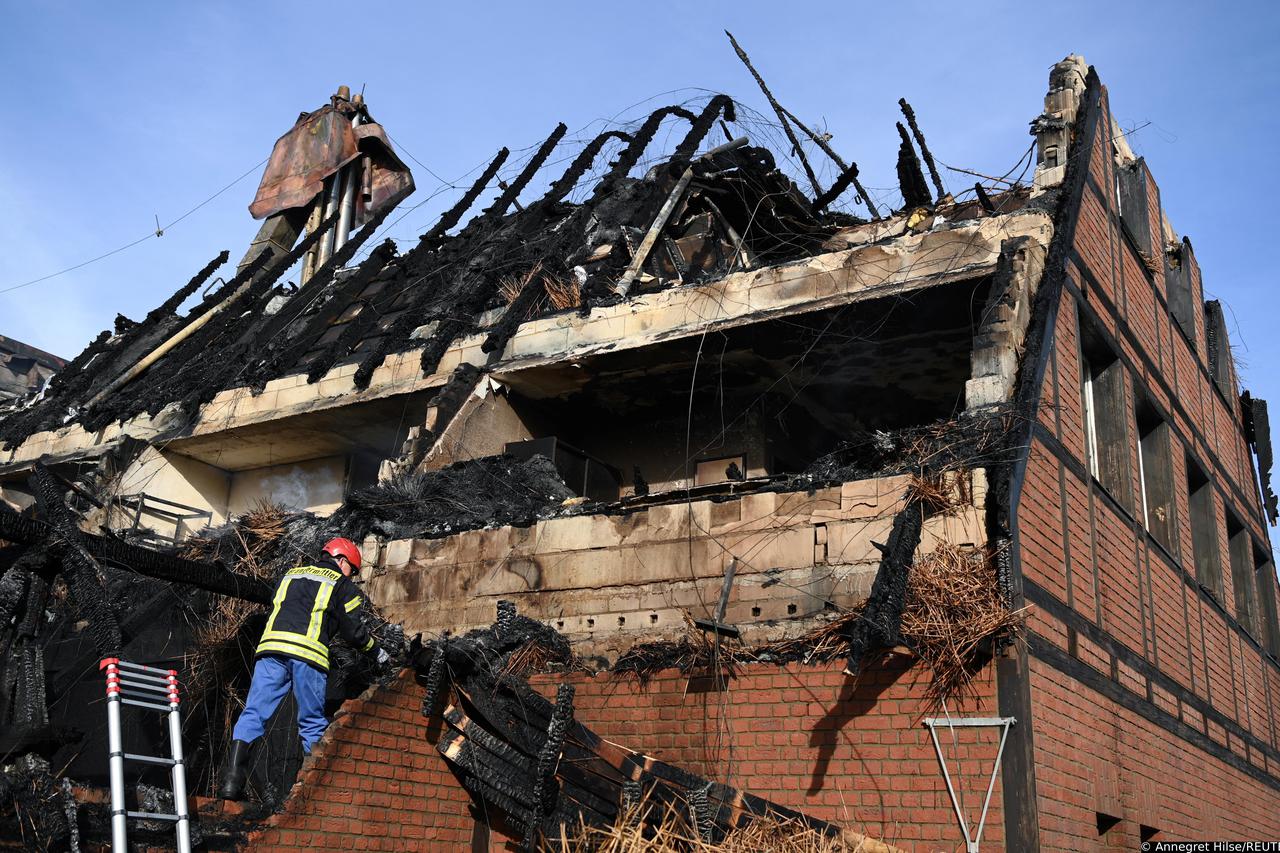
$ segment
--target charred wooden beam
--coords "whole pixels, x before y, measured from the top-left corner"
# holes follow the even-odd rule
[[[727,95],[719,94],[710,99],[698,117],[694,120],[690,129],[674,151],[671,158],[672,161],[679,162],[692,159],[702,141],[710,131],[721,114],[729,121],[736,121],[735,104]]]
[[[977,198],[984,211],[989,215],[995,215],[997,212],[997,208],[981,183],[975,183],[974,188]]]
[[[365,302],[359,314],[350,319],[336,340],[308,365],[307,383],[313,384],[323,377],[337,361],[346,356],[350,350],[376,322],[378,315],[370,302]],[[351,277],[350,282],[344,282],[344,290],[356,298],[396,253],[395,243],[388,239],[374,249],[370,256]],[[330,327],[329,323],[316,323],[316,331],[321,334]]]
[[[485,209],[482,215],[486,221],[492,222],[504,216],[509,208],[549,157],[555,147],[567,132],[567,126],[561,121],[540,146],[516,178],[507,186],[490,207]]]
[[[813,207],[815,213],[823,211],[832,203],[853,183],[857,181],[858,173],[858,166],[854,164],[842,173],[827,191],[814,200]]]
[[[887,543],[883,546],[881,561],[864,609],[850,629],[848,657],[845,672],[850,675],[857,675],[867,654],[878,649],[891,647],[901,642],[901,619],[905,606],[909,573],[915,550],[920,541],[924,516],[924,503],[915,495],[909,492],[904,508],[896,515]]]
[[[615,190],[617,183],[622,180],[638,162],[652,140],[663,120],[674,115],[692,123],[697,120],[697,116],[680,106],[669,106],[658,109],[651,113],[631,137],[631,142],[619,155],[609,171],[598,183],[589,203],[593,205]]]
[[[80,539],[89,555],[100,562],[160,580],[185,583],[219,594],[264,604],[271,603],[272,585],[257,579],[237,574],[224,567],[167,555],[111,537],[81,532]],[[27,544],[46,543],[56,532],[49,523],[22,516],[4,507],[0,507],[0,539]]]
[[[253,339],[264,342],[267,353],[250,371],[247,384],[258,387],[289,370],[316,342],[359,292],[354,286],[361,283],[352,278],[331,289],[329,297],[314,314],[301,335],[292,337],[283,334],[288,326],[304,315],[332,284],[336,271],[348,262],[357,250],[371,237],[394,208],[395,204],[388,204],[368,222],[318,269],[289,304],[267,319],[252,332]],[[372,256],[360,264],[361,272],[372,266],[372,275],[377,275],[388,260]]]
[[[485,189],[509,156],[509,149],[503,146],[481,175],[455,204],[441,216],[440,220],[419,239],[419,247],[431,247],[462,219],[461,218]]]
[[[632,136],[624,132],[616,131],[606,131],[593,139],[580,153],[557,181],[553,183],[540,203],[544,204],[559,201],[569,194],[593,163],[606,143],[611,139],[617,139],[624,142],[632,142]]]
[[[789,110],[783,107],[784,114],[821,150],[841,169],[842,173],[852,171],[852,183],[861,200],[865,203],[873,219],[879,219],[880,215],[871,198],[858,179],[857,163],[847,164],[822,136],[816,133],[809,128]]]
[[[555,778],[568,727],[573,717],[573,701],[575,690],[570,683],[561,683],[557,688],[556,702],[543,747],[539,752],[533,786],[533,807],[529,822],[525,829],[524,848],[531,853],[538,848],[538,836],[542,819],[554,811],[559,788]]]
[[[750,72],[776,114],[788,139],[801,162],[813,189],[814,195],[821,197],[823,193],[816,176],[797,138],[783,109],[751,62],[749,57],[731,33],[726,30],[725,32],[739,58]]]
[[[937,198],[940,202],[946,195],[945,191],[931,153],[927,145],[923,134],[919,128],[913,108],[904,98],[899,98],[899,104],[914,137],[920,148],[921,153],[929,170],[932,181],[937,191]]]
[[[62,575],[66,581],[78,617],[87,621],[100,658],[118,657],[123,644],[120,628],[100,578],[99,567],[82,542],[81,533],[65,503],[65,495],[43,465],[37,465],[30,480],[38,504],[50,522],[53,533],[49,541],[52,555],[62,563]]]
[[[916,154],[906,129],[899,121],[896,125],[901,139],[897,162],[897,173],[905,209],[910,210],[915,208],[932,206],[933,202],[921,168],[921,163]]]

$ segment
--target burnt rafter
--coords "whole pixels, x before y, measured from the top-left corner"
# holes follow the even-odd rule
[[[619,131],[606,131],[593,138],[571,163],[562,176],[553,183],[540,203],[545,204],[559,201],[566,197],[594,162],[605,145],[612,139],[630,143],[633,138],[630,134]]]
[[[97,563],[85,548],[80,531],[66,506],[64,493],[43,466],[37,466],[30,479],[38,504],[48,518],[52,535],[48,539],[51,555],[62,564],[61,574],[66,581],[77,616],[88,623],[100,657],[118,656],[122,645],[121,631],[99,576],[100,572]]]
[[[937,192],[937,197],[939,201],[946,196],[946,192],[937,169],[932,155],[928,147],[923,134],[918,125],[915,113],[912,107],[904,98],[900,98],[898,102],[914,138],[920,149],[921,154],[929,171],[931,179]]]
[[[697,120],[697,116],[681,106],[668,106],[656,110],[650,114],[632,136],[631,141],[622,151],[612,165],[610,170],[599,182],[589,204],[594,204],[614,191],[620,181],[626,177],[639,161],[665,119],[672,116],[683,118],[692,124]]]
[[[298,359],[327,329],[330,324],[358,294],[351,278],[334,285],[335,272],[349,262],[356,252],[380,227],[387,216],[395,209],[392,204],[382,209],[321,266],[288,303],[273,315],[266,315],[252,331],[252,339],[263,342],[267,354],[252,366],[246,376],[246,383],[259,389],[269,380],[278,376],[296,364]],[[318,303],[312,318],[295,334],[285,334],[290,326],[306,315]],[[360,266],[361,271],[373,264],[375,275],[382,267],[368,257]]]
[[[721,115],[728,121],[736,121],[735,104],[729,96],[721,94],[713,96],[695,120],[684,138],[674,151],[671,159],[676,162],[682,162],[693,158],[699,146]]]
[[[314,383],[320,380],[337,361],[346,356],[350,350],[376,321],[378,315],[371,302],[362,302],[361,311],[347,323],[339,337],[317,358],[308,365],[307,382]],[[353,296],[359,294],[381,270],[396,253],[395,243],[388,239],[377,247],[344,286]]]
[[[567,132],[567,127],[562,121],[553,130],[526,164],[519,174],[503,191],[495,200],[491,206],[483,211],[482,217],[490,223],[504,216],[534,176],[541,168],[557,145]]]
[[[786,112],[772,93],[744,50],[730,32],[724,31],[739,58],[750,72],[775,113],[794,151],[801,162],[815,195],[822,196],[822,191],[815,173],[810,165],[801,145],[790,125]]]
[[[259,603],[270,603],[272,587],[262,580],[237,574],[222,566],[184,559],[159,552],[112,537],[81,532],[78,537],[87,553],[99,562],[160,580],[184,583],[216,593]],[[43,544],[56,534],[55,528],[47,522],[25,517],[0,505],[0,539],[30,545]]]
[[[915,151],[907,131],[900,121],[896,125],[901,141],[897,161],[897,174],[904,202],[904,209],[909,210],[921,207],[931,207],[933,202],[922,171],[921,163]]]
[[[437,223],[421,236],[419,243],[420,247],[430,248],[446,234],[448,230],[456,226],[463,216],[487,187],[509,156],[509,148],[503,147],[490,162],[482,174],[453,206],[441,216]]]

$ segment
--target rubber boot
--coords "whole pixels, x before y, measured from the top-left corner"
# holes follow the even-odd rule
[[[250,749],[250,743],[237,739],[232,742],[223,775],[222,785],[220,789],[220,798],[230,800],[238,800],[242,799],[248,771],[248,760]]]

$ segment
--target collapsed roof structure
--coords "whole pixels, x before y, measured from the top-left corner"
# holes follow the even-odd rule
[[[932,802],[857,799],[860,848],[949,843],[983,832],[918,719],[943,710],[951,727],[1003,726],[999,742],[963,741],[984,782],[975,790],[990,838],[1019,850],[1066,839],[1080,823],[1038,821],[1071,793],[1036,768],[1057,742],[1042,730],[1066,718],[1047,698],[1067,676],[1253,786],[1261,798],[1231,814],[1244,823],[1280,786],[1265,763],[1279,754],[1271,711],[1225,712],[1222,698],[1270,690],[1280,645],[1265,520],[1274,515],[1265,402],[1238,399],[1220,310],[1205,309],[1190,242],[1176,239],[1141,160],[1114,134],[1101,83],[1077,56],[1054,66],[1044,113],[1035,120],[1035,178],[948,194],[909,103],[897,131],[901,204],[881,211],[846,162],[763,89],[813,186],[806,193],[739,124],[739,106],[721,94],[694,108],[670,106],[582,143],[563,171],[548,175],[568,132],[560,124],[505,181],[506,148],[409,251],[375,239],[413,182],[363,105],[342,93],[297,126],[330,141],[316,150],[282,136],[253,209],[267,221],[236,273],[179,316],[229,256],[224,251],[140,323],[121,320],[0,423],[0,636],[7,652],[0,698],[6,756],[34,756],[5,775],[14,814],[56,845],[103,825],[89,794],[66,794],[49,775],[101,783],[104,751],[84,666],[111,655],[198,668],[206,684],[189,717],[193,778],[208,792],[272,578],[335,532],[363,541],[378,633],[405,671],[376,673],[351,655],[336,662],[328,698],[349,711],[303,771],[286,711],[260,747],[253,781],[259,800],[284,813],[203,814],[206,842],[345,846],[366,831],[303,833],[354,774],[398,778],[395,759],[428,738],[446,768],[421,804],[440,845],[510,840],[528,847],[629,822],[655,835],[673,807],[705,843],[719,843],[761,818],[797,821],[832,844],[853,836],[825,779],[838,748],[861,755],[877,730],[894,731],[889,760],[928,780]],[[1154,656],[1148,634],[1173,642],[1151,591],[1157,563],[1182,602],[1215,602],[1242,680],[1208,695],[1203,682]],[[758,772],[735,765],[733,742],[773,672],[803,683],[830,667],[845,686],[771,714],[817,750],[807,794],[767,767],[773,745],[741,748]],[[686,689],[642,736],[670,753],[649,758],[604,740],[645,715],[592,714],[592,699],[633,681],[659,684],[674,667]],[[1087,594],[1059,581],[1072,551],[1099,554],[1099,529],[1141,558],[1137,633],[1125,635],[1118,582],[1095,555]],[[423,727],[379,750],[344,737],[397,714],[390,697],[421,679]],[[1137,827],[1187,831],[1152,801],[1099,797],[1093,811]],[[1155,704],[1153,684],[1230,736],[1221,744]],[[722,705],[702,708],[696,757],[681,740],[695,680]],[[473,802],[465,827],[436,811],[452,778]],[[797,133],[836,163],[838,179],[821,188]],[[1231,559],[1230,587],[1205,555],[1221,526]],[[1180,393],[1162,391],[1159,366],[1126,384],[1122,370],[1166,359]],[[669,155],[652,156],[660,127],[685,131]],[[1203,513],[1202,481],[1218,483],[1222,517]],[[1027,644],[1010,643],[1029,601],[1037,605]],[[1111,779],[1134,755],[1121,749],[1098,772]],[[1146,697],[1122,679],[1122,664],[1147,679]],[[850,191],[867,216],[832,209]],[[1175,471],[1191,484],[1192,500],[1174,496]],[[866,784],[906,790],[887,770]],[[1190,407],[1217,425],[1201,435]],[[279,284],[301,262],[300,287]],[[462,225],[486,191],[497,196]],[[1037,489],[1052,480],[1057,508]]]

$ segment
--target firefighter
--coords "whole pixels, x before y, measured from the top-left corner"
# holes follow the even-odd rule
[[[356,613],[362,599],[350,577],[361,568],[361,554],[353,542],[344,538],[334,538],[324,545],[321,556],[312,564],[293,568],[282,577],[273,596],[273,607],[255,654],[255,667],[245,707],[233,730],[233,739],[220,794],[225,799],[240,799],[244,790],[250,746],[264,732],[265,726],[286,694],[292,689],[297,706],[298,728],[304,752],[309,754],[328,724],[324,711],[330,644],[336,633],[356,649],[374,655],[380,665],[390,658],[386,651],[377,646]]]

